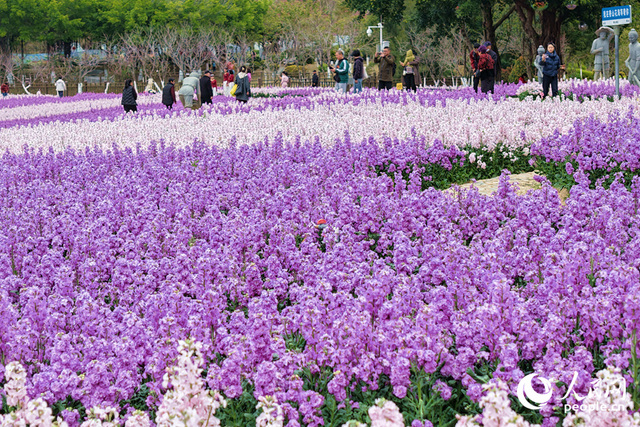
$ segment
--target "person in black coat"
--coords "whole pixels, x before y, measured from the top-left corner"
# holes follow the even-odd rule
[[[312,80],[312,87],[318,87],[319,85],[319,77],[316,70],[313,71]]]
[[[204,104],[212,104],[213,91],[211,85],[211,81],[210,77],[211,73],[208,69],[200,79],[201,103]]]
[[[236,100],[246,104],[251,94],[250,84],[248,76],[246,72],[247,70],[245,66],[242,66],[239,71],[235,79],[235,82],[238,86],[235,93]]]
[[[167,83],[163,89],[162,98],[162,102],[170,111],[173,107],[173,104],[177,104],[175,93],[174,79],[170,78]]]
[[[354,58],[353,73],[352,73],[354,81],[354,93],[358,93],[362,92],[362,87],[364,76],[364,71],[365,71],[363,59],[359,50],[356,49],[351,53]]]
[[[497,74],[496,72],[496,68],[498,65],[498,56],[496,52],[492,49],[492,45],[490,41],[486,41],[484,44],[487,49],[487,54],[490,55],[493,61],[494,65],[489,74],[489,78],[490,92],[494,94],[495,79]]]
[[[127,78],[123,91],[121,105],[123,105],[125,113],[132,112],[137,112],[137,94],[132,84],[132,80]]]

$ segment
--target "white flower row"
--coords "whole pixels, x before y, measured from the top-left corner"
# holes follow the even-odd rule
[[[448,100],[445,106],[425,107],[413,98],[406,103],[381,103],[380,98],[368,98],[356,105],[344,102],[342,95],[332,104],[312,103],[311,107],[258,110],[253,109],[247,113],[220,114],[215,112],[196,114],[183,110],[177,110],[169,116],[161,117],[155,114],[138,115],[134,114],[123,115],[115,119],[92,122],[85,120],[49,123],[28,127],[0,129],[0,151],[21,152],[25,143],[35,149],[52,147],[56,152],[68,149],[83,149],[88,146],[111,147],[113,143],[134,148],[137,144],[146,145],[150,142],[163,140],[178,147],[189,145],[196,139],[212,145],[226,147],[234,136],[239,144],[252,144],[265,139],[273,140],[280,133],[286,141],[292,141],[299,135],[303,142],[318,137],[323,145],[330,145],[348,130],[353,141],[359,141],[372,136],[379,140],[384,137],[404,139],[411,136],[413,129],[430,142],[439,138],[447,145],[485,147],[491,150],[500,143],[512,148],[526,145],[557,130],[565,134],[577,119],[595,116],[604,119],[612,112],[627,112],[630,106],[638,105],[638,99],[627,97],[619,101],[595,100],[582,103],[549,99],[543,102],[529,99],[522,101],[512,98],[501,101],[483,100]],[[261,103],[263,99],[251,99],[249,105]],[[322,94],[318,99],[338,95]],[[142,98],[151,101],[156,97]]]

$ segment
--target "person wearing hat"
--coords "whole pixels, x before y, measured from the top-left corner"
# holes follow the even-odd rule
[[[631,29],[628,36],[630,41],[629,48],[629,56],[625,63],[629,71],[628,79],[630,83],[635,85],[640,86],[640,43],[638,43],[638,34],[635,29]]]
[[[543,66],[543,92],[542,99],[547,98],[550,86],[552,91],[552,97],[555,97],[558,93],[558,71],[565,68],[561,64],[560,58],[555,50],[555,46],[553,43],[549,43],[547,47],[547,51],[543,54],[541,62]]]
[[[611,28],[603,26],[594,33],[599,37],[593,41],[590,53],[595,56],[594,61],[594,80],[598,80],[602,78],[608,78],[610,74],[609,45],[614,36],[614,32]]]
[[[200,80],[200,98],[202,104],[211,104],[212,102],[213,91],[211,85],[211,77],[210,79],[211,74],[209,70],[206,70]]]
[[[487,54],[492,58],[493,65],[489,73],[489,77],[490,93],[494,93],[495,80],[496,76],[496,68],[498,65],[498,57],[496,52],[492,48],[492,44],[490,41],[486,41],[484,44],[487,50]]]
[[[479,58],[478,49],[480,47],[480,43],[474,43],[473,48],[470,53],[469,58],[470,56],[470,64],[472,72],[472,77],[474,93],[477,93],[478,87],[480,80],[478,75],[476,75],[478,70],[478,62]]]

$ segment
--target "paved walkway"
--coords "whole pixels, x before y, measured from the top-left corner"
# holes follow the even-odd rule
[[[534,180],[534,172],[527,172],[529,173],[515,174],[510,175],[510,182],[517,183],[519,187],[518,194],[523,195],[530,189],[537,189],[541,188],[541,184]],[[496,177],[489,179],[479,180],[474,183],[469,183],[459,186],[463,189],[469,189],[472,185],[478,188],[481,194],[489,195],[497,191],[499,184],[500,177]]]
[[[528,190],[541,188],[541,184],[534,179],[535,173],[533,172],[527,172],[529,173],[515,174],[510,175],[510,181],[513,183],[517,183],[519,187],[517,194],[524,195]],[[460,186],[461,189],[469,189],[472,185],[478,188],[481,194],[490,195],[497,191],[499,184],[499,177],[489,179],[479,180],[474,183],[467,183]],[[568,190],[562,188],[558,193],[563,205],[569,194]],[[451,191],[450,189],[445,191]]]

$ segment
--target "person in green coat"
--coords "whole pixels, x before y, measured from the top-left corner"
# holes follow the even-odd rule
[[[346,93],[347,89],[347,85],[349,80],[349,65],[348,61],[344,57],[344,53],[340,48],[336,53],[337,60],[335,66],[336,67],[331,67],[331,71],[335,73],[336,89],[339,92]]]

